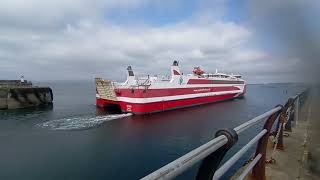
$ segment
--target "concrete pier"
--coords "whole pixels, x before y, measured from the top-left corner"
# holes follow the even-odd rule
[[[47,105],[52,104],[53,100],[53,95],[52,91],[50,87],[42,87],[32,86],[32,82],[26,81],[22,82],[17,80],[0,80],[0,109],[15,109],[22,108],[33,107],[41,105]]]

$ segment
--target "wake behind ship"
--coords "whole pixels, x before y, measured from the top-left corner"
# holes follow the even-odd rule
[[[232,99],[244,96],[246,89],[246,82],[242,79],[240,75],[229,75],[216,72],[212,74],[210,73],[206,73],[198,67],[195,67],[192,74],[183,75],[179,68],[179,64],[178,61],[174,61],[171,67],[171,76],[156,76],[136,77],[130,65],[127,69],[128,73],[127,79],[123,84],[100,78],[96,78],[96,105],[99,107],[103,107],[107,108],[116,106],[120,108],[122,112],[130,112],[134,114],[144,114],[158,112],[180,108],[193,106]]]

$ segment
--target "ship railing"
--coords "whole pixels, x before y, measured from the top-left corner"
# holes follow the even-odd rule
[[[299,103],[300,99],[305,96],[306,91],[303,92],[289,99],[284,106],[278,105],[274,108],[232,129],[223,129],[216,132],[215,138],[199,147],[166,165],[146,176],[141,179],[143,180],[172,179],[176,177],[197,164],[197,163],[201,162],[195,179],[202,180],[206,180],[219,179],[251,148],[257,143],[256,151],[250,162],[245,167],[242,172],[236,179],[245,179],[249,174],[252,179],[265,179],[266,154],[269,137],[273,135],[276,139],[273,143],[274,148],[284,150],[283,139],[283,130],[291,130],[291,121],[293,120],[298,121]],[[228,160],[222,165],[220,165],[225,155],[237,142],[240,134],[252,127],[263,122],[265,123],[261,131]],[[287,113],[288,110],[294,112],[293,118],[288,118],[287,115],[292,115],[292,113]],[[273,128],[275,121],[279,120],[274,131]]]

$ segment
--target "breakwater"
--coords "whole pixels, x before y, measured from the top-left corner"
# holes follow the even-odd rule
[[[0,83],[0,109],[14,109],[32,107],[41,105],[45,105],[52,104],[53,100],[53,96],[52,89],[49,87],[42,87],[32,86],[32,83],[27,81],[21,82],[17,80],[1,80]]]

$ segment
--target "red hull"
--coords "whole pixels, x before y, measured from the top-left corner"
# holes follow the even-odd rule
[[[175,109],[186,107],[194,106],[203,104],[210,103],[232,99],[238,97],[237,94],[226,94],[222,95],[210,96],[185,99],[176,100],[159,102],[145,103],[132,103],[120,101],[114,101],[102,99],[97,98],[96,102],[97,106],[102,107],[106,107],[110,105],[118,105],[120,106],[122,111],[125,112],[130,112],[136,114],[144,114],[158,112]]]

